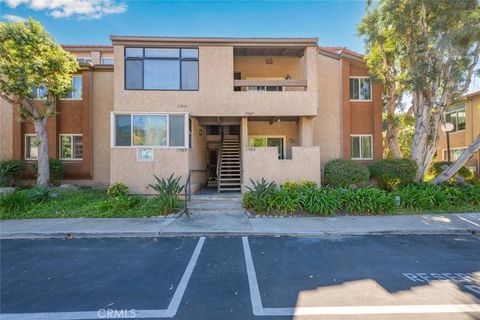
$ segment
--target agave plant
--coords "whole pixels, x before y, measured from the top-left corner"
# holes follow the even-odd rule
[[[181,176],[175,178],[173,173],[167,179],[161,178],[155,175],[156,183],[147,185],[151,188],[157,192],[161,196],[169,196],[177,198],[184,188],[184,186],[181,186],[179,182],[180,182]]]

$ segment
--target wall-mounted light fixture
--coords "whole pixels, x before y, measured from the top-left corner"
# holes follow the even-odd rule
[[[203,132],[203,129],[199,129],[199,136],[202,136]]]

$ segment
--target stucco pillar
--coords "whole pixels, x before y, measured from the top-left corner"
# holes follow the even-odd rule
[[[242,117],[241,122],[241,147],[243,148],[248,147],[248,118],[246,117]]]
[[[313,146],[313,120],[309,117],[302,116],[300,119],[299,123],[300,129],[300,144],[301,146],[306,147]]]
[[[101,62],[101,55],[99,51],[92,51],[91,53],[92,63],[95,64],[100,64]]]

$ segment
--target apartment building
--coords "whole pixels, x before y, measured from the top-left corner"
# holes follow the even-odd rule
[[[221,191],[240,191],[253,180],[265,179],[279,183],[286,180],[308,180],[321,184],[321,166],[331,159],[342,158],[368,162],[382,157],[382,86],[371,81],[362,55],[343,48],[319,47],[316,38],[185,38],[122,36],[111,36],[112,46],[63,46],[76,55],[81,67],[77,74],[71,76],[75,91],[67,98],[58,100],[59,115],[48,123],[50,157],[62,159],[66,166],[65,178],[74,182],[91,185],[106,185],[117,182],[125,182],[133,192],[152,193],[146,186],[153,181],[153,175],[167,177],[173,174],[182,177],[182,183],[189,181],[194,192],[208,185]],[[34,130],[31,124],[17,122],[18,112],[1,100],[1,143],[0,157],[35,161],[36,153]],[[42,95],[41,87],[36,94]]]
[[[445,117],[445,122],[453,124],[453,130],[449,133],[450,147],[450,160],[455,161],[480,133],[480,90],[466,95],[448,107]],[[448,153],[446,133],[441,130],[439,142],[437,146],[437,161],[448,161]],[[478,152],[467,162],[466,167],[476,174],[480,176],[480,152]]]

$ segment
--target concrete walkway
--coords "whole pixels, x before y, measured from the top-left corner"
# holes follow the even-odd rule
[[[147,218],[109,219],[89,219],[85,218],[65,219],[41,219],[5,220],[0,222],[0,238],[6,239],[13,238],[48,238],[81,237],[147,237],[193,235],[328,235],[407,234],[453,234],[480,233],[480,213],[383,216],[371,216],[355,217],[351,216],[331,217],[265,218],[249,217],[243,212],[216,213],[202,212],[191,216]]]

